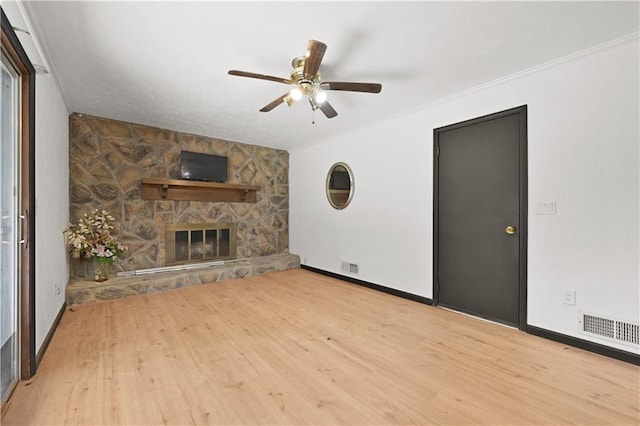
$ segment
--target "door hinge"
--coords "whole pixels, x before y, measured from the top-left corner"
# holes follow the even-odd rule
[[[440,154],[440,149],[439,145],[436,145],[436,156],[439,156]]]

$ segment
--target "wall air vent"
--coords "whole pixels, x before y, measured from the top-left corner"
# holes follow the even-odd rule
[[[610,319],[585,314],[583,317],[583,326],[582,331],[588,333],[606,337],[609,338],[614,338],[614,327],[615,321]]]
[[[616,339],[638,345],[640,344],[640,325],[636,324],[627,323],[621,322],[616,322]]]
[[[604,317],[586,313],[580,313],[579,320],[579,329],[581,333],[598,336],[613,341],[636,346],[640,345],[640,324],[611,318]]]
[[[353,274],[358,274],[359,272],[359,268],[357,264],[345,261],[341,261],[341,271],[343,272],[347,272]]]

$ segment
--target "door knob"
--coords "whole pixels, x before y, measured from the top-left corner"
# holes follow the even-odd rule
[[[516,228],[510,225],[505,228],[505,232],[510,235],[511,235],[515,234],[516,230]]]

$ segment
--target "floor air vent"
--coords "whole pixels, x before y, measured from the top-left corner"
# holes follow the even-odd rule
[[[635,345],[640,345],[640,324],[633,323],[610,318],[607,318],[585,313],[581,313],[580,320],[580,332],[588,334],[595,335],[623,343]]]

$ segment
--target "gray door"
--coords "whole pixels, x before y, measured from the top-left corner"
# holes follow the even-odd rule
[[[526,279],[525,270],[526,246],[525,242],[526,214],[526,106],[434,130],[435,157],[434,266],[434,303],[496,321],[524,328],[526,320]]]

